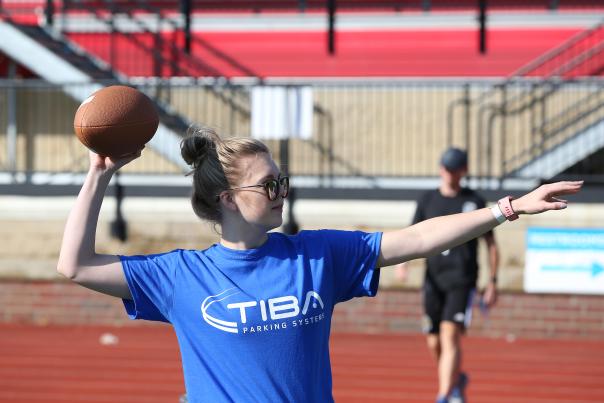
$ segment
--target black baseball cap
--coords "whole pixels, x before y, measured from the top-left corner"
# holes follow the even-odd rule
[[[451,147],[444,152],[441,157],[441,165],[449,171],[457,171],[467,167],[467,152],[458,148]]]

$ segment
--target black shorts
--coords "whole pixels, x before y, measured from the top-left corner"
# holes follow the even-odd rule
[[[469,327],[471,321],[473,300],[475,293],[475,288],[470,286],[456,288],[449,290],[441,290],[435,286],[430,282],[425,282],[423,290],[424,316],[422,326],[422,332],[432,334],[438,334],[440,329],[440,323],[443,321],[448,321],[459,324],[465,329]]]

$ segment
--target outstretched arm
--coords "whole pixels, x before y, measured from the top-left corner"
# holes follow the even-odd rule
[[[433,218],[397,231],[387,232],[383,234],[378,267],[393,265],[418,258],[429,256],[454,247],[482,235],[499,224],[488,207],[474,211]],[[583,181],[567,181],[543,185],[531,192],[517,199],[512,201],[512,207],[517,214],[536,214],[551,210],[558,210],[566,208],[567,201],[559,198],[559,196],[577,193],[581,188]]]
[[[96,228],[103,197],[112,176],[119,168],[140,156],[140,151],[117,159],[101,156],[90,152],[90,167],[84,183],[75,204],[68,217],[65,229],[57,268],[58,272],[75,282],[93,290],[113,296],[130,299],[131,295],[124,276],[122,267],[119,257],[114,255],[97,254],[95,248]]]

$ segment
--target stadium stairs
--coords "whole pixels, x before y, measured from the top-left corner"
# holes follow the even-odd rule
[[[480,110],[478,118],[478,133],[484,133],[487,138],[483,151],[485,164],[495,160],[492,145],[497,142],[493,127],[495,119],[504,119],[510,121],[530,118],[535,115],[535,107],[544,107],[549,102],[557,102],[565,96],[565,91],[569,86],[585,77],[601,76],[604,70],[604,19],[594,26],[575,35],[557,47],[535,59],[510,75],[501,83],[496,84],[493,89],[472,100],[470,107]],[[555,114],[535,124],[524,147],[503,159],[501,176],[506,177],[529,178],[539,177],[552,178],[564,172],[604,148],[604,95],[601,88],[596,88],[569,103]],[[532,78],[539,78],[534,83],[509,97],[502,96],[502,91],[520,81]],[[451,104],[452,109],[464,102],[459,100]]]
[[[84,101],[90,94],[108,84],[115,84],[132,85],[126,77],[112,70],[109,66],[83,50],[67,38],[54,35],[44,27],[24,24],[13,23],[9,21],[0,21],[0,35],[6,40],[0,41],[0,50],[14,60],[38,76],[49,82],[65,84],[89,83],[84,86],[64,86],[64,91],[78,102]],[[156,134],[149,145],[165,158],[185,169],[179,150],[169,144],[178,144],[183,135],[190,124],[186,118],[171,110],[169,106],[156,99],[153,94],[149,94],[154,101],[160,116],[160,125]]]

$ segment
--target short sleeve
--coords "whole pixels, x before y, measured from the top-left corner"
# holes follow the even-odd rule
[[[480,194],[476,194],[476,199],[477,209],[480,209],[486,207],[486,201]]]
[[[370,296],[375,296],[378,290],[380,270],[376,267],[380,250],[382,233],[366,233],[359,231],[343,231],[325,230],[332,260],[335,277],[334,281],[335,287],[334,294],[336,303],[345,301],[355,297]]]
[[[424,211],[425,206],[427,205],[429,193],[427,192],[426,192],[419,198],[416,204],[416,208],[411,225],[416,224],[426,219],[426,215]]]
[[[476,194],[476,201],[477,209],[481,209],[487,207],[487,205],[486,201],[480,194]],[[492,229],[488,231],[483,235],[488,235],[492,236],[494,233]]]
[[[172,305],[175,276],[175,251],[167,254],[130,256],[120,256],[127,283],[132,296],[131,300],[123,300],[127,312],[131,319],[143,319],[157,321],[168,322]]]

